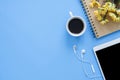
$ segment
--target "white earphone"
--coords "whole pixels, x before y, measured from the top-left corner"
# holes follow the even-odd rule
[[[84,60],[84,55],[86,53],[86,50],[84,49],[82,49],[79,56],[78,50],[77,50],[77,46],[76,45],[73,45],[73,51],[74,51],[75,56],[82,62],[82,66],[83,66],[83,63],[87,63],[87,64],[90,64],[93,73],[95,73],[95,70],[93,64],[88,61]],[[87,73],[84,67],[83,67],[85,75],[89,78],[93,79],[101,77],[99,74],[98,76],[90,76],[90,74]],[[81,55],[81,56],[80,55]]]

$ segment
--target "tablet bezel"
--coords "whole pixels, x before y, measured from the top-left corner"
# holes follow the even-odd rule
[[[102,68],[96,54],[96,51],[101,50],[103,49],[114,45],[120,43],[120,38],[118,38],[113,40],[112,40],[98,45],[93,47],[93,49],[95,56],[96,59],[101,72],[104,79],[105,80],[106,80],[104,74],[102,70]]]

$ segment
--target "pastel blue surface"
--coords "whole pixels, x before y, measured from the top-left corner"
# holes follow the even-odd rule
[[[98,65],[95,59],[94,53],[92,48],[97,45],[111,40],[120,37],[120,31],[117,31],[111,34],[101,38],[97,39],[95,38],[88,21],[86,16],[85,15],[79,0],[26,0],[0,0],[0,80],[91,80],[90,78],[86,77],[82,66],[82,62],[79,61],[74,54],[72,48],[74,44],[75,44],[79,45],[78,50],[84,49],[86,50],[86,54],[84,56],[85,59],[89,61],[94,65],[95,71],[96,71],[94,75],[101,75]],[[87,25],[87,28],[85,32],[81,37],[75,38],[69,35],[66,30],[65,26],[67,21],[70,17],[69,15],[69,11],[72,11],[74,15],[83,17],[84,18]],[[94,76],[91,72],[90,68],[88,65],[84,65],[88,73],[91,73],[90,76]],[[96,80],[103,80],[101,76],[100,78],[96,78]]]

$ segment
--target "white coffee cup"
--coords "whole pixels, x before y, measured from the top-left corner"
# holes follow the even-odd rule
[[[70,17],[67,22],[66,27],[67,32],[72,36],[77,37],[83,35],[86,29],[86,25],[84,19],[82,17],[78,16],[73,16],[72,12],[70,10],[69,15],[70,13]]]

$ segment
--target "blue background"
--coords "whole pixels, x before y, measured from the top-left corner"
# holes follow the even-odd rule
[[[82,48],[86,50],[86,54],[84,56],[85,59],[89,61],[94,65],[95,71],[96,71],[94,75],[101,75],[100,71],[97,64],[93,51],[93,47],[100,44],[111,40],[120,37],[120,31],[117,31],[104,37],[100,38],[95,38],[88,21],[86,16],[85,15],[79,0],[0,0],[0,80],[91,80],[90,78],[86,77],[86,76],[83,70],[82,64],[76,57],[73,52],[72,48],[74,44],[80,45],[78,46],[79,52]],[[87,28],[85,32],[81,37],[75,38],[69,35],[66,30],[65,26],[67,21],[70,17],[69,15],[69,11],[72,11],[74,15],[83,17],[84,18],[87,25]],[[88,65],[84,65],[89,74],[90,72],[91,74],[90,68]],[[97,80],[103,80],[101,76],[100,78],[97,78]]]

